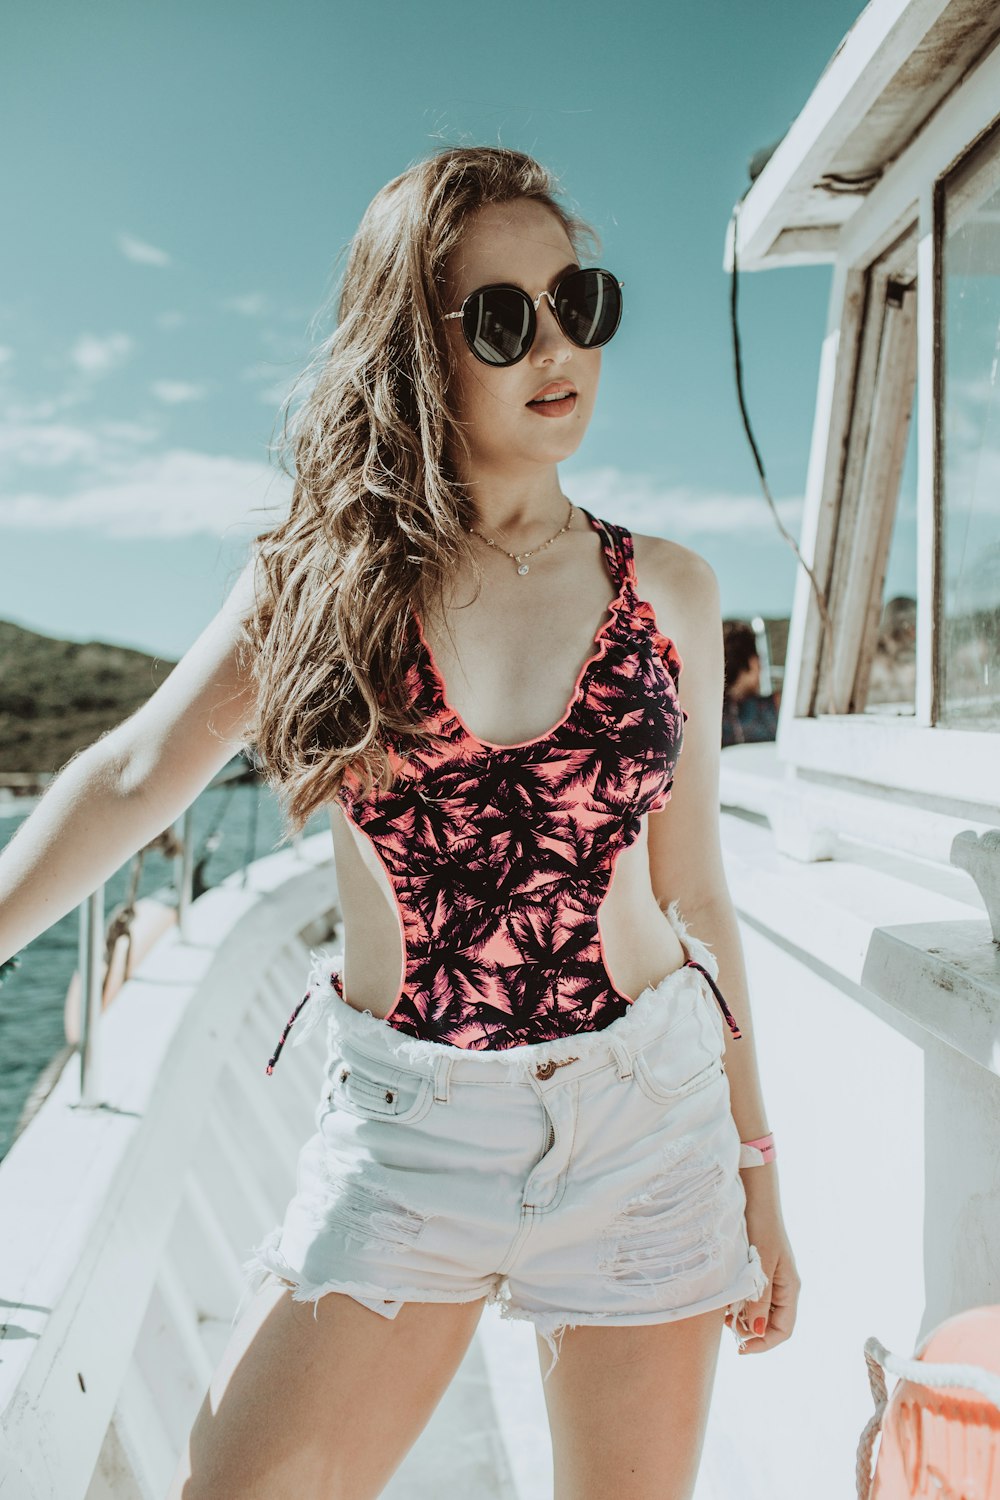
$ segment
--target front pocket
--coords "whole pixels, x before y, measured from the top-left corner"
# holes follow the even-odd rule
[[[333,1108],[368,1120],[392,1120],[398,1123],[412,1122],[423,1118],[432,1103],[432,1077],[355,1053],[337,1060],[328,1082],[326,1098]]]
[[[634,1074],[640,1088],[654,1103],[671,1103],[687,1096],[708,1085],[725,1071],[721,1058],[717,1057],[675,1086],[665,1083],[661,1077],[662,1069],[658,1067],[654,1069],[644,1057],[637,1055],[634,1060]]]
[[[712,1016],[700,996],[698,1002],[682,1023],[638,1049],[633,1060],[634,1075],[641,1090],[655,1103],[671,1103],[708,1086],[725,1071],[721,1050],[722,1040]]]

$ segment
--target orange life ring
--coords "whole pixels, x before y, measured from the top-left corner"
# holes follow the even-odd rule
[[[900,1377],[883,1414],[880,1446],[869,1500],[947,1500],[975,1496],[977,1500],[1000,1500],[1000,1407],[977,1389],[956,1384],[926,1385]],[[1000,1304],[970,1308],[945,1320],[928,1335],[914,1359],[928,1363],[928,1381],[934,1381],[934,1366],[943,1373],[948,1365],[968,1380],[970,1369],[1000,1377]]]

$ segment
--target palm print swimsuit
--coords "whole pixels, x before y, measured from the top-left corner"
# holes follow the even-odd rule
[[[416,652],[406,680],[426,722],[440,737],[438,745],[401,751],[397,743],[388,747],[396,778],[392,790],[359,797],[357,778],[347,777],[336,794],[348,818],[370,839],[394,893],[403,944],[403,981],[385,1022],[412,1037],[469,1049],[504,1049],[607,1027],[633,1004],[610,976],[597,920],[619,853],[637,839],[645,813],[662,809],[669,800],[687,714],[679,702],[677,682],[683,664],[672,641],[659,631],[652,606],[637,596],[632,535],[626,528],[582,512],[597,531],[617,590],[562,718],[545,734],[516,745],[498,745],[476,736],[452,709],[418,616],[413,610]],[[712,978],[702,965],[688,959],[706,975],[734,1035],[741,1034]],[[266,1071],[270,1072],[308,993],[289,1021]],[[345,999],[341,976],[330,975],[339,997]]]

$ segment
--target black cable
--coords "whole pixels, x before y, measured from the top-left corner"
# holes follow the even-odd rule
[[[759,448],[754,435],[745,399],[738,315],[739,253],[739,218],[743,200],[739,199],[734,206],[731,219],[732,233],[732,269],[730,294],[730,312],[737,397],[744,428],[751,448],[763,492],[780,532],[791,547],[798,561],[807,573],[819,608],[824,634],[824,642],[832,662],[832,625],[825,595],[809,565],[805,562],[794,539],[783,525],[771,494]]]

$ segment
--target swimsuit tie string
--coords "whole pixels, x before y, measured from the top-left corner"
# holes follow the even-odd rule
[[[271,1075],[280,1056],[286,1040],[296,1019],[311,996],[312,992],[310,988],[293,1011],[285,1027],[275,1050],[266,1067],[266,1075]]]
[[[694,959],[687,959],[687,965],[697,968],[707,979],[720,1006],[734,1038],[738,1039],[742,1038],[742,1033],[722,994],[708,970],[701,963]]]
[[[278,1060],[290,1031],[297,1018],[306,1004],[313,994],[313,987],[311,983],[303,998],[293,1011],[285,1027],[275,1050],[266,1067],[266,1075],[271,1075]],[[342,983],[338,972],[334,969],[329,976],[332,986],[340,998],[344,999]],[[303,1035],[303,1041],[308,1032],[311,1027]]]

